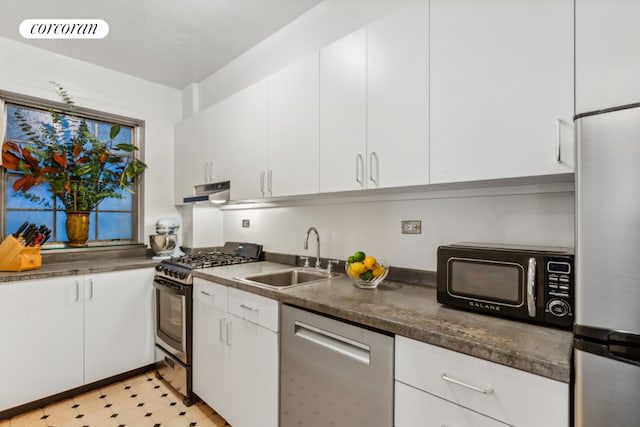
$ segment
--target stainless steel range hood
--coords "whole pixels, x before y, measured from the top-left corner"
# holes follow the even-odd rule
[[[220,205],[224,204],[230,200],[230,181],[222,181],[222,182],[203,184],[194,186],[194,195],[185,197],[184,196],[183,203],[211,203]]]

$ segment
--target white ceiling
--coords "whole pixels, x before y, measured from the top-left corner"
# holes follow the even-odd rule
[[[172,87],[182,89],[190,83],[203,80],[230,61],[314,6],[322,0],[43,0],[2,0],[0,18],[0,36]],[[104,19],[110,26],[107,38],[96,40],[26,40],[19,35],[19,25],[22,20],[32,18]]]

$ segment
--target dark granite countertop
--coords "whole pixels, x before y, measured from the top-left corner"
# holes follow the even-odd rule
[[[277,291],[261,288],[237,281],[235,277],[287,268],[292,266],[268,262],[249,263],[194,271],[194,276],[276,299],[282,302],[432,344],[511,367],[566,383],[570,382],[572,339],[571,332],[448,308],[437,303],[435,287],[411,285],[395,282],[385,282],[374,290],[357,289],[345,275],[328,280]]]
[[[140,256],[139,257],[85,260],[66,262],[44,263],[41,267],[37,269],[18,272],[0,272],[0,285],[3,283],[24,280],[40,279],[54,277],[87,274],[150,267],[156,266],[159,262],[148,257]]]

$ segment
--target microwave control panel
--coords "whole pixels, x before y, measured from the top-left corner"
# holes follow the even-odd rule
[[[573,257],[545,257],[545,323],[554,324],[560,326],[572,326],[574,319],[574,315],[573,311],[574,303],[574,282]]]

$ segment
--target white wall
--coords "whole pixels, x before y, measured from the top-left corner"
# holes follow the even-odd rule
[[[265,251],[316,256],[315,237],[306,252],[303,248],[303,238],[309,226],[315,226],[320,233],[322,257],[344,259],[359,249],[385,260],[389,265],[436,271],[436,249],[440,245],[465,241],[574,247],[573,193],[571,184],[537,186],[532,193],[530,185],[519,187],[421,193],[401,195],[398,200],[360,201],[355,198],[322,200],[300,206],[231,210],[224,210],[224,238],[228,241],[251,241],[264,244]],[[400,234],[400,220],[422,220],[422,235]],[[242,219],[250,219],[250,228],[241,228]]]
[[[145,162],[149,165],[145,175],[144,201],[145,215],[143,240],[148,244],[148,235],[153,234],[155,221],[161,217],[176,217],[177,213],[173,205],[173,126],[181,117],[181,95],[180,91],[143,80],[6,39],[0,37],[0,89],[26,95],[60,101],[48,82],[56,81],[66,88],[78,106],[145,120]],[[72,42],[91,43],[91,41],[70,41]]]

